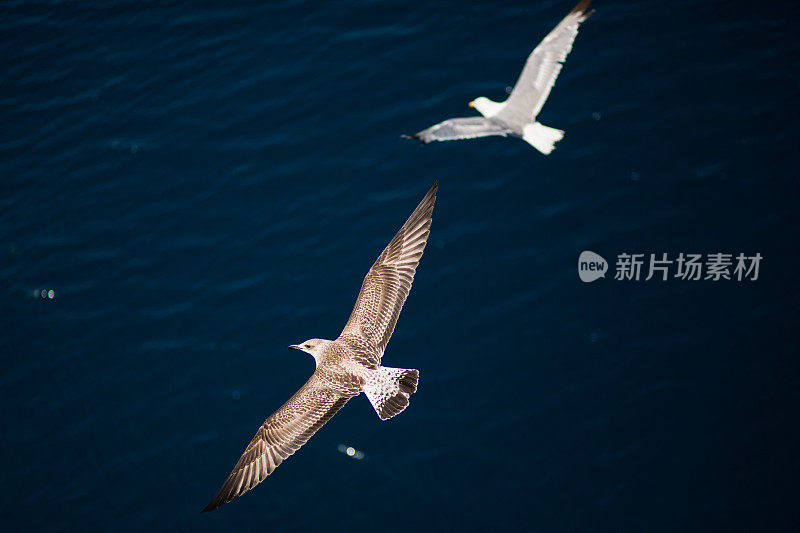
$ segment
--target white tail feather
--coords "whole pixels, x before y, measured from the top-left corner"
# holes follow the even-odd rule
[[[550,154],[554,148],[554,144],[562,139],[564,135],[564,131],[559,129],[551,128],[536,122],[531,124],[526,124],[523,128],[523,139],[545,155]]]
[[[380,418],[385,420],[398,414],[408,406],[410,394],[416,393],[419,374],[417,370],[386,367],[379,367],[374,373],[372,377],[364,386],[364,391]]]

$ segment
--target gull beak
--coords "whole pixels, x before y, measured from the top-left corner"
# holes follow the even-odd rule
[[[476,107],[475,106],[475,105],[474,101],[470,101],[472,102],[469,102],[468,106],[472,108]]]
[[[288,349],[293,350],[301,350],[302,352],[302,348],[298,345],[290,345],[289,344]]]

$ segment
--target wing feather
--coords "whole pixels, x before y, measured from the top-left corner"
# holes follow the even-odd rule
[[[332,388],[331,389],[316,371],[309,380],[281,407],[264,422],[246,448],[243,454],[217,494],[202,512],[213,510],[250,490],[272,473],[284,460],[294,453],[349,400],[351,396],[344,396]]]
[[[545,103],[576,38],[580,24],[593,13],[586,11],[592,0],[583,0],[545,37],[529,56],[517,82],[502,111],[496,117],[514,123],[520,120],[527,122],[533,120],[538,114]]]
[[[482,117],[465,117],[449,119],[417,133],[411,136],[411,138],[418,140],[425,144],[435,141],[443,141],[456,140],[499,135],[505,136],[513,132],[510,129],[490,119]]]
[[[436,181],[417,207],[377,259],[366,275],[351,315],[340,337],[366,346],[367,350],[359,350],[368,365],[377,366],[395,327],[399,315],[412,286],[415,272],[425,248],[431,225],[432,215],[438,187]]]

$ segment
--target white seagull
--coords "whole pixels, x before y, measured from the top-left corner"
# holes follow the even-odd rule
[[[411,286],[429,235],[437,188],[436,182],[371,267],[364,280],[354,308],[341,334],[336,340],[312,339],[288,347],[313,355],[317,367],[307,382],[281,407],[262,424],[219,491],[202,512],[211,511],[245,493],[262,481],[284,460],[294,453],[352,398],[364,392],[382,421],[398,414],[408,406],[410,397],[417,389],[419,372],[415,369],[392,368],[381,365],[381,360]]]
[[[468,104],[484,116],[449,119],[406,138],[413,138],[425,144],[435,141],[457,140],[496,135],[520,137],[545,155],[553,151],[555,143],[563,138],[564,131],[542,125],[536,118],[549,95],[577,35],[580,24],[594,12],[586,12],[591,0],[583,0],[553,29],[531,53],[515,86],[505,102],[495,102],[485,97],[479,97]]]

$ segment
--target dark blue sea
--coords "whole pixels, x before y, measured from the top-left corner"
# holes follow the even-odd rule
[[[797,7],[793,2],[700,1],[646,2],[597,1],[538,120],[567,134],[548,157],[518,139],[493,138],[426,145],[399,138],[447,118],[475,114],[466,104],[479,95],[502,101],[531,50],[573,6],[574,0],[500,2],[298,1],[240,3],[0,1],[0,413],[0,515],[4,531],[605,531],[797,531],[800,526],[800,369],[798,265],[800,261],[800,91]],[[365,273],[435,179],[440,187],[429,243],[383,363],[420,370],[420,386],[406,412],[381,423],[364,396],[353,399],[305,446],[255,489],[214,513],[202,514],[262,421],[298,389],[315,368],[311,357],[285,348],[310,337],[336,338],[347,319]],[[679,254],[731,254],[730,280],[676,278]],[[578,256],[588,249],[608,261],[606,277],[587,284],[579,279]],[[621,254],[644,254],[641,279],[614,279]],[[762,256],[757,279],[734,275],[737,255]],[[673,261],[667,276],[647,277],[650,254]],[[364,452],[361,461],[338,451],[342,445]]]

